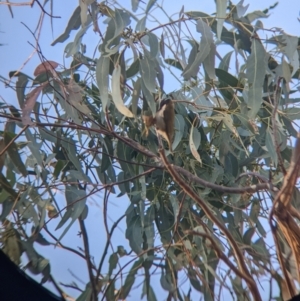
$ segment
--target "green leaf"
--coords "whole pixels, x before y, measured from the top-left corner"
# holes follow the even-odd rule
[[[222,81],[231,87],[235,89],[237,89],[239,87],[239,83],[238,79],[226,71],[225,70],[216,68],[216,76],[220,79],[218,80]]]
[[[163,33],[162,33],[159,45],[160,47],[160,52],[163,58],[165,59],[165,48],[164,37]]]
[[[121,166],[122,169],[126,175],[135,175],[135,172],[133,166],[130,162],[132,161],[132,152],[133,152],[132,148],[131,148],[123,143],[119,140],[117,144],[117,154],[118,158],[123,159],[123,160],[119,162]]]
[[[177,198],[173,195],[171,193],[169,196],[170,200],[173,210],[175,221],[178,217],[179,211],[180,211],[179,207],[179,203]]]
[[[189,141],[189,145],[192,153],[195,159],[201,164],[202,164],[202,159],[201,161],[200,155],[198,151],[199,145],[200,147],[201,140],[201,136],[197,128],[196,129],[192,123],[192,125],[190,131]]]
[[[272,38],[271,42],[277,44],[279,49],[286,55],[289,60],[289,61],[292,66],[293,67],[291,76],[292,76],[298,71],[299,67],[299,55],[297,50],[298,44],[298,37],[296,36],[292,36],[285,33],[282,34],[277,36],[272,37]],[[270,41],[271,40],[267,41],[270,42]]]
[[[231,282],[235,293],[236,293],[237,299],[237,300],[242,301],[251,300],[249,293],[248,287],[246,290],[244,287],[243,287],[241,278],[240,278],[236,276],[235,278],[230,277]]]
[[[252,227],[248,229],[247,230],[244,234],[243,237],[243,243],[247,245],[250,245],[251,243],[251,239],[253,236],[256,230],[256,228],[254,227]]]
[[[182,115],[176,114],[175,115],[175,126],[174,124],[175,129],[175,133],[174,140],[172,144],[172,149],[175,150],[177,146],[178,146],[181,141],[184,134],[185,125],[185,121]]]
[[[267,234],[259,219],[258,218],[256,225],[256,227],[258,231],[262,237],[266,237],[266,233]]]
[[[37,233],[36,235],[35,242],[39,243],[41,245],[46,246],[51,245],[44,237],[41,233]]]
[[[58,43],[61,43],[65,41],[69,38],[71,30],[78,30],[81,24],[80,14],[81,10],[79,5],[74,11],[71,17],[63,34],[62,34],[53,42],[52,42],[51,46],[53,46]]]
[[[108,300],[116,300],[115,291],[115,280],[110,280],[109,285],[108,283],[108,287],[105,291],[105,296],[107,299]],[[85,301],[89,299],[86,298],[79,301]]]
[[[36,139],[31,133],[29,129],[28,128],[25,132],[26,137],[28,142],[27,145],[30,150],[32,154],[36,160],[39,166],[43,168],[43,160],[40,151],[42,144],[42,142],[37,144]]]
[[[17,192],[13,189],[11,184],[7,181],[6,177],[4,176],[2,172],[0,174],[0,187],[3,189],[0,194],[0,203],[7,199],[7,197],[12,196],[14,200],[18,198],[18,196]]]
[[[25,91],[28,81],[29,77],[23,74],[20,74],[16,83],[16,92],[18,100],[18,101],[20,108],[23,107],[25,98]]]
[[[82,88],[72,79],[70,79],[69,84],[65,86],[66,91],[68,92],[67,102],[73,107],[80,113],[91,119],[92,119],[91,111],[87,105],[83,100],[83,96]]]
[[[268,129],[266,133],[266,147],[269,153],[269,157],[270,156],[275,167],[277,167],[278,162],[278,158],[275,145],[274,144],[273,138],[272,135],[274,134],[272,134],[270,129]]]
[[[88,15],[88,6],[94,1],[92,0],[87,0],[85,1],[79,1],[79,3],[81,10],[80,14],[81,18],[81,23],[82,27],[86,26]]]
[[[213,37],[211,30],[211,29],[207,24],[206,22],[201,19],[198,19],[197,22],[196,28],[198,32],[202,34],[201,40],[199,46],[196,43],[192,43],[193,45],[192,51],[189,58],[188,63],[182,74],[182,75],[186,81],[192,77],[198,76],[197,75],[201,62],[202,63],[209,54],[211,50],[212,45],[214,44]]]
[[[286,127],[287,130],[289,134],[295,138],[297,138],[297,132],[294,128],[291,121],[289,119],[282,115],[281,117],[285,127]]]
[[[162,269],[161,274],[160,281],[160,285],[161,283],[162,288],[169,292],[173,292],[175,289],[174,285],[173,284],[171,279],[170,274],[166,274],[164,269]]]
[[[250,212],[250,219],[251,219],[253,223],[257,223],[259,214],[260,212],[260,203],[258,199],[256,199],[252,201],[252,204]]]
[[[5,239],[5,243],[3,248],[2,249],[3,251],[11,260],[13,262],[17,265],[19,265],[21,261],[21,252],[23,251],[20,244],[20,238],[16,230],[14,230],[11,226],[7,226],[6,230],[2,232],[2,239],[3,237]]]
[[[82,43],[82,39],[89,27],[88,26],[84,26],[86,27],[81,28],[76,35],[73,42],[68,43],[64,50],[66,58],[70,57],[74,55],[80,51],[81,43]]]
[[[117,267],[118,261],[119,258],[117,253],[114,253],[110,256],[109,261],[109,269],[108,276],[111,277],[113,270]]]
[[[27,170],[23,162],[19,153],[17,144],[14,142],[11,143],[11,142],[12,140],[15,136],[16,135],[5,130],[4,135],[4,142],[6,147],[10,142],[11,144],[10,145],[7,149],[7,152],[10,158],[14,164],[21,174],[25,177],[27,176]]]
[[[118,186],[120,190],[120,194],[117,196],[119,197],[125,194],[126,194],[127,190],[126,187],[126,183],[119,183]],[[122,170],[118,175],[118,182],[123,182],[124,180],[124,173]]]
[[[124,105],[123,100],[121,94],[121,81],[120,83],[121,75],[121,69],[120,65],[116,65],[112,75],[112,98],[115,105],[119,112],[125,116],[130,118],[134,117],[134,116],[130,110]]]
[[[46,140],[55,144],[57,143],[57,140],[56,133],[53,133],[53,131],[51,131],[45,128],[39,127],[38,129],[42,139],[45,140]]]
[[[196,272],[191,268],[189,268],[188,271],[188,275],[187,275],[193,288],[199,292],[202,292],[203,290],[201,285],[198,279]]]
[[[174,67],[175,67],[181,71],[183,71],[182,65],[181,65],[179,61],[172,59],[165,59],[165,62],[170,65]]]
[[[158,0],[149,0],[145,11],[145,14],[148,14],[151,9],[156,2]]]
[[[28,220],[32,219],[33,222],[35,227],[38,227],[39,223],[39,220],[38,215],[32,203],[24,198],[25,199],[22,199],[18,202],[17,207],[18,212],[22,218]]]
[[[140,217],[136,216],[128,221],[128,217],[127,220],[126,238],[129,240],[129,244],[133,251],[138,255],[143,251],[142,246],[141,248],[143,241],[143,229],[141,225]]]
[[[91,179],[86,175],[83,172],[75,170],[68,170],[66,173],[67,180],[71,182],[82,181],[89,183],[92,183]]]
[[[268,56],[260,40],[252,39],[251,53],[247,60],[247,69],[246,74],[248,81],[249,86],[248,101],[248,106],[250,109],[248,115],[250,119],[254,119],[256,115],[259,110],[262,103],[262,88],[266,70]]]
[[[147,32],[147,36],[149,37],[150,53],[150,59],[155,59],[158,53],[159,49],[159,45],[157,36],[150,32]]]
[[[288,118],[290,120],[295,120],[300,119],[300,108],[294,107],[290,107],[292,108],[288,108],[283,112],[286,114],[286,118]]]
[[[102,150],[103,148],[102,154],[101,167],[101,171],[102,173],[105,172],[112,163],[112,160],[110,156],[108,155],[113,154],[113,149],[112,140],[106,136],[105,136],[102,142]]]
[[[138,8],[139,4],[140,1],[138,0],[131,0],[132,10],[134,12],[136,12]]]
[[[217,13],[217,37],[220,41],[221,37],[222,31],[224,21],[225,21],[227,5],[227,0],[218,0],[216,1]]]
[[[231,56],[233,52],[233,51],[229,52],[222,58],[222,59],[219,65],[219,69],[221,69],[227,72],[228,72],[228,71],[230,64]],[[217,74],[217,70],[216,68],[216,72]]]
[[[144,281],[143,286],[141,298],[141,301],[145,295],[147,297],[147,301],[157,301],[157,299],[154,291],[151,285],[147,285],[147,281]]]
[[[108,54],[111,55],[119,50],[121,44],[119,44],[120,37],[125,28],[130,24],[130,15],[126,12],[123,11],[119,9],[115,9],[115,16],[110,19],[105,38],[102,45],[101,44],[101,49],[102,53]]]
[[[129,272],[127,277],[126,277],[124,285],[121,287],[120,292],[119,298],[122,299],[126,299],[128,296],[135,281],[135,277],[138,271],[141,266],[142,262],[142,257],[135,262]]]
[[[78,112],[76,108],[71,105],[70,104],[64,96],[68,97],[67,96],[62,90],[60,86],[54,84],[55,89],[54,90],[54,95],[60,105],[67,115],[68,118],[72,119],[74,123],[79,124],[82,122],[78,115]]]
[[[0,220],[2,223],[11,212],[12,208],[13,210],[14,201],[9,197],[8,197],[2,202],[0,202],[2,206],[2,211],[0,215]],[[3,194],[3,191],[2,192]]]
[[[216,78],[215,69],[215,61],[216,51],[216,47],[214,43],[211,43],[210,46],[210,50],[207,56],[203,61],[203,66],[208,78],[213,80]]]
[[[132,77],[136,75],[140,69],[140,60],[138,59],[136,59],[126,71],[126,77],[128,78]]]
[[[267,249],[264,239],[261,237],[255,241],[252,245],[253,249],[258,253],[258,255],[263,262],[269,261],[270,255],[269,251]]]
[[[102,108],[105,113],[108,106],[109,102],[108,94],[109,78],[109,67],[110,59],[111,58],[102,56],[98,59],[96,67],[96,78],[100,94],[100,96],[102,104]]]
[[[85,290],[82,292],[76,300],[77,301],[83,301],[90,300],[92,296],[92,287],[90,283],[90,281],[86,286]],[[113,298],[111,299],[107,299],[110,300],[114,300]],[[113,288],[115,287],[113,286],[112,286]],[[107,294],[107,291],[106,292]]]
[[[145,31],[146,26],[147,16],[145,15],[144,17],[139,20],[138,21],[136,25],[135,30],[136,32],[140,32],[140,33]]]
[[[154,247],[154,238],[155,234],[154,225],[152,222],[149,226],[145,227],[144,226],[144,231],[146,238],[147,249],[153,249]]]
[[[142,80],[144,83],[146,87],[151,93],[155,93],[156,91],[156,84],[155,80],[156,76],[156,72],[154,67],[155,65],[153,60],[146,53],[143,59],[140,59],[140,71]]]
[[[124,247],[122,246],[118,246],[117,251],[118,255],[121,257],[126,256],[124,255],[128,255],[128,254]]]
[[[67,186],[66,188],[65,195],[67,202],[67,209],[61,220],[58,225],[57,224],[56,230],[60,228],[66,223],[69,218],[71,218],[71,221],[69,225],[65,228],[63,232],[60,236],[58,240],[58,243],[68,231],[72,225],[81,214],[85,208],[86,202],[86,193],[84,190],[80,190],[72,186]]]
[[[141,78],[141,88],[144,95],[146,99],[148,105],[153,115],[156,113],[156,104],[154,100],[153,93],[150,92],[146,86],[144,81],[142,77]]]
[[[138,106],[138,102],[140,97],[141,89],[141,78],[139,77],[136,82],[133,82],[132,102],[132,111],[135,116],[137,116]]]
[[[192,77],[194,78],[197,77],[198,72],[200,67],[201,62],[202,62],[207,55],[208,54],[208,50],[206,53],[203,53],[203,57],[197,58],[199,46],[199,44],[193,41],[192,43],[191,41],[192,47],[191,52],[190,52],[187,65],[184,69],[182,75],[186,81]],[[176,66],[174,63],[174,66],[178,67],[177,66],[177,63]],[[207,46],[206,49],[208,49]],[[173,62],[175,63],[177,61]]]
[[[55,166],[55,168],[53,174],[54,178],[57,179],[60,173],[66,164],[66,162],[61,160],[58,160]]]
[[[85,220],[86,219],[88,215],[89,208],[86,204],[79,218],[81,219],[79,220]]]
[[[71,138],[63,138],[65,139],[61,141],[62,146],[63,146],[65,151],[66,151],[67,158],[71,161],[77,170],[82,172],[84,174],[82,171],[82,168],[80,160],[79,161],[77,150],[75,141]]]
[[[11,71],[9,72],[9,76],[10,78],[14,77],[18,77],[18,78],[22,77],[26,77],[28,79],[33,79],[24,73],[17,71]]]

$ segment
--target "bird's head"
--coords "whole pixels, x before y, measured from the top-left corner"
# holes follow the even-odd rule
[[[170,99],[172,98],[168,97],[163,99],[162,99],[159,105],[159,110],[161,110],[165,107],[163,106],[166,106],[173,101]]]

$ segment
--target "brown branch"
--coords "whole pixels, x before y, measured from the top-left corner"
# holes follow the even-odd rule
[[[10,2],[0,2],[0,6],[2,3],[2,5],[15,6],[31,6],[34,2],[36,0],[32,0],[31,2],[18,3]]]
[[[65,124],[51,123],[46,123],[36,122],[35,125],[40,127],[44,127],[69,128],[77,130],[81,130],[85,131],[94,132],[114,137],[129,146],[133,148],[137,151],[143,154],[149,158],[154,158],[157,162],[156,168],[164,169],[165,167],[163,163],[158,156],[137,142],[127,137],[124,137],[114,132],[111,132],[102,126],[98,129],[94,129],[90,128],[70,122],[66,122]],[[246,192],[249,193],[254,193],[263,190],[273,190],[272,185],[268,183],[262,183],[245,187],[228,187],[215,184],[204,180],[194,175],[188,171],[181,167],[177,166],[173,166],[174,170],[178,173],[188,178],[192,182],[199,184],[205,188],[209,188],[215,190],[225,193],[241,194]],[[0,114],[0,117],[4,117],[13,120],[18,121],[22,120],[19,118],[4,114]]]
[[[84,255],[78,251],[72,248],[68,247],[64,245],[50,232],[46,226],[44,226],[44,230],[48,233],[48,235],[52,237],[52,239],[56,241],[56,246],[61,247],[61,248],[71,252],[77,255],[83,259],[85,260],[86,259]],[[95,270],[95,267],[94,268]]]
[[[253,296],[255,301],[262,301],[259,291],[253,278],[249,272],[244,260],[243,254],[239,248],[235,240],[227,228],[226,228],[209,207],[204,200],[201,199],[184,181],[174,168],[174,166],[170,164],[165,156],[163,149],[160,149],[159,152],[163,162],[166,168],[174,180],[186,194],[190,196],[201,208],[209,219],[218,226],[220,230],[224,233],[228,240],[232,248],[243,279],[245,280]]]
[[[66,299],[72,301],[70,300],[75,300],[65,293],[57,283],[52,275],[50,273],[50,280],[59,293],[63,300],[65,300]]]
[[[228,187],[215,184],[204,180],[192,174],[188,171],[181,167],[177,166],[173,166],[174,170],[179,174],[183,175],[189,179],[189,181],[199,184],[204,187],[219,191],[225,193],[241,194],[246,192],[250,193],[254,193],[259,191],[262,190],[272,190],[272,186],[268,183],[262,183],[245,187]]]
[[[43,12],[44,13],[50,17],[53,18],[62,18],[59,16],[54,16],[50,14],[47,12],[46,11],[43,7],[38,0],[34,0],[39,6]]]
[[[233,270],[236,275],[243,279],[244,279],[244,275],[229,259],[222,251],[217,244],[214,239],[210,235],[203,233],[202,233],[195,231],[189,230],[185,232],[186,234],[191,235],[189,234],[205,237],[203,238],[209,239],[212,245],[212,249],[217,253],[218,258],[219,258],[232,270]]]
[[[96,280],[99,276],[100,275],[103,264],[107,253],[110,242],[110,240],[115,229],[118,225],[121,220],[125,217],[126,217],[126,214],[124,214],[116,221],[114,223],[108,235],[105,247],[101,258],[97,272]]]
[[[23,127],[21,131],[10,141],[0,153],[0,156],[2,156],[13,143],[19,136],[20,138],[20,136],[29,126],[30,125],[25,125],[27,126]]]
[[[85,226],[84,221],[79,218],[80,219],[78,219],[82,235],[83,239],[84,247],[86,258],[87,265],[90,281],[92,288],[93,301],[97,301],[98,300],[97,296],[98,294],[97,292],[95,279],[93,273],[89,247],[88,236]]]
[[[237,182],[243,177],[251,176],[256,177],[259,179],[263,182],[269,182],[269,179],[262,175],[256,172],[253,172],[249,171],[244,173],[238,174],[240,175],[236,178],[235,182]]]
[[[276,117],[279,101],[280,92],[281,92],[279,87],[281,82],[281,78],[279,78],[277,82],[277,83],[274,94],[274,104],[271,118],[273,127],[273,135],[274,143],[276,151],[277,157],[278,157],[279,165],[284,175],[286,174],[286,168],[285,170],[283,159],[280,152],[280,146],[277,139],[278,129],[277,124]],[[272,103],[271,100],[270,96],[270,103]]]
[[[275,209],[278,209],[278,206],[284,205],[282,206],[287,207],[291,204],[290,203],[294,188],[296,184],[300,170],[300,131],[297,136],[297,138],[292,157],[289,169],[285,177],[284,178],[283,185],[276,197],[274,201],[274,203],[270,216],[272,218]]]
[[[288,273],[283,255],[283,253],[280,247],[280,244],[277,235],[277,227],[271,223],[270,225],[272,233],[276,248],[276,251],[279,263],[284,276],[284,279],[286,283],[287,288],[289,291],[290,297],[292,297],[297,294],[296,293],[294,286],[288,274]]]
[[[278,259],[288,288],[292,298],[296,293],[287,271],[286,266],[283,260],[277,236],[278,235],[276,226],[273,225],[274,216],[276,217],[278,225],[292,251],[294,259],[297,265],[298,282],[300,282],[300,274],[299,270],[300,262],[300,229],[293,217],[295,215],[295,211],[291,204],[292,195],[300,172],[300,133],[298,133],[289,169],[284,178],[282,187],[276,196],[269,217],[269,222],[276,245]]]

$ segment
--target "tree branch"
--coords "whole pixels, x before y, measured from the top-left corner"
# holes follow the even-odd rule
[[[246,281],[253,296],[255,301],[262,301],[261,297],[255,282],[252,276],[249,272],[247,267],[245,263],[243,255],[238,246],[235,240],[229,231],[221,222],[209,207],[204,200],[203,200],[187,185],[176,171],[173,166],[167,160],[164,153],[163,149],[160,149],[159,152],[163,162],[166,168],[175,181],[187,195],[188,195],[199,205],[206,215],[212,222],[218,226],[220,230],[224,233],[228,240],[233,250],[238,265],[241,272],[242,278]]]
[[[79,223],[83,239],[87,265],[90,281],[92,288],[93,300],[96,301],[97,301],[97,297],[98,293],[97,292],[95,280],[92,269],[92,265],[90,257],[90,253],[89,246],[88,237],[85,226],[84,221],[79,218]]]

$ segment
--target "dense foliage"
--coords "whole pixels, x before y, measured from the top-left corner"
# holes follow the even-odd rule
[[[169,11],[154,0],[144,1],[132,0],[132,8],[110,3],[81,0],[63,32],[51,46],[70,40],[70,33],[77,32],[74,40],[66,44],[65,57],[73,60],[69,66],[63,66],[51,58],[45,58],[38,43],[37,49],[41,59],[32,76],[12,70],[8,78],[1,77],[5,84],[15,89],[19,107],[8,101],[1,104],[1,117],[5,122],[0,140],[1,230],[2,249],[16,264],[20,264],[22,254],[26,254],[29,262],[26,266],[33,274],[43,274],[42,282],[55,281],[51,271],[51,262],[36,251],[36,243],[46,245],[51,241],[86,260],[89,280],[76,300],[137,300],[136,295],[149,300],[199,300],[199,294],[206,300],[221,300],[225,295],[235,300],[268,299],[286,300],[296,294],[295,283],[298,279],[297,246],[299,236],[297,211],[300,207],[299,191],[296,186],[299,159],[292,155],[297,135],[300,99],[297,95],[299,84],[299,46],[298,37],[288,35],[281,29],[264,30],[262,21],[274,7],[248,13],[242,1],[235,5],[225,0],[216,0],[216,14],[210,15],[197,10],[180,12],[162,24],[156,16]],[[160,99],[171,95],[175,105],[175,134],[171,154],[165,141],[160,149],[154,126],[146,136],[143,116],[155,115]],[[89,249],[90,234],[84,225],[92,213],[87,201],[95,195],[103,210],[103,237],[107,241],[98,263]],[[77,251],[60,243],[75,222],[79,224],[84,249]],[[129,246],[112,243],[113,232],[124,218],[126,222],[125,236]],[[116,214],[110,202],[126,195],[130,201],[127,211]],[[95,31],[97,47],[85,43],[86,34]],[[63,229],[59,237],[47,227],[59,219],[56,229]],[[65,204],[58,202],[58,191],[63,192]],[[291,238],[285,239],[288,227],[293,227]],[[108,224],[108,216],[115,218],[111,228]],[[57,289],[63,294],[64,287],[56,284]],[[280,216],[291,208],[292,214]],[[153,282],[158,276],[160,287]],[[267,291],[261,288],[267,282]]]

